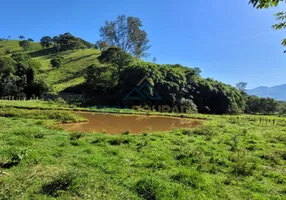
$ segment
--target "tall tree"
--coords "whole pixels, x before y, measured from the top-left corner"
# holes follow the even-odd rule
[[[31,42],[27,40],[24,40],[19,42],[19,46],[21,47],[26,51],[32,48],[32,43]]]
[[[236,88],[242,92],[245,92],[247,85],[247,83],[245,82],[240,82],[236,84]]]
[[[106,42],[108,46],[116,46],[133,55],[138,59],[142,57],[147,55],[146,51],[150,48],[149,41],[147,37],[147,33],[142,29],[143,25],[140,19],[136,17],[126,17],[125,14],[117,17],[116,21],[106,21],[104,26],[100,27],[100,36],[102,40]]]
[[[43,37],[40,41],[41,46],[44,48],[48,48],[52,45],[53,41],[53,40],[50,36],[47,36]]]
[[[26,38],[22,35],[20,35],[19,38],[21,40],[25,39]]]

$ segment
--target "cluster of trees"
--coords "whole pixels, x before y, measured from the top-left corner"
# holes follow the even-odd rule
[[[240,91],[244,98],[246,103],[244,112],[246,113],[253,114],[273,114],[278,113],[282,114],[286,113],[286,109],[284,109],[286,105],[286,103],[282,102],[280,102],[272,98],[261,98],[253,95],[251,96],[246,93],[247,82],[240,82],[236,84],[236,88]]]
[[[282,104],[275,100],[271,98],[260,98],[256,96],[247,96],[246,107],[245,111],[246,113],[255,114],[274,114],[278,112],[280,112],[278,113],[285,112],[280,109]]]
[[[188,106],[192,112],[221,114],[228,113],[240,113],[244,111],[245,105],[245,101],[240,91],[233,87],[211,79],[204,79],[200,77],[200,70],[197,68],[193,69],[179,65],[161,65],[137,60],[123,50],[117,47],[112,47],[103,51],[99,59],[103,65],[93,65],[89,67],[86,76],[85,91],[86,95],[93,98],[92,104],[111,105],[147,105],[152,106],[167,105],[171,107],[180,106]],[[134,100],[130,99],[125,100],[125,97],[132,89],[137,87],[138,82],[145,76],[154,87],[147,88],[143,91],[146,96],[153,96],[155,92],[160,94],[160,99],[138,99]]]
[[[80,38],[76,37],[69,33],[64,33],[66,34],[61,34],[58,36],[54,36],[53,38],[49,36],[45,36],[41,38],[40,43],[43,48],[48,48],[53,47],[57,49],[57,51],[64,51],[69,50],[82,49],[96,47],[95,45],[84,40]]]
[[[10,57],[5,57],[7,56],[0,57],[0,97],[12,96],[17,98],[30,97],[35,96],[39,97],[49,90],[49,88],[45,82],[41,80],[37,80],[36,77],[37,72],[41,66],[39,62],[32,60],[30,56],[25,53],[15,53]]]

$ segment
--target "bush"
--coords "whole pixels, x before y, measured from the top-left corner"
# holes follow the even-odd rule
[[[26,61],[32,58],[27,54],[25,53],[13,53],[11,56],[12,59],[17,62]]]
[[[57,57],[51,60],[50,62],[52,66],[52,67],[57,68],[61,67],[63,64],[64,58],[62,57],[57,56]]]
[[[182,106],[186,108],[185,111],[187,113],[197,113],[198,111],[197,107],[192,100],[183,98],[183,100],[182,98],[180,102],[181,106]]]
[[[5,49],[4,54],[10,54],[11,53],[11,49],[10,48],[6,48],[8,49]]]

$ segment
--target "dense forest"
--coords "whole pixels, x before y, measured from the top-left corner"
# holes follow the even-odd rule
[[[153,63],[144,61],[139,59],[148,55],[147,51],[151,46],[146,33],[142,28],[143,26],[139,18],[133,17],[120,16],[114,21],[106,22],[104,26],[100,28],[100,35],[101,39],[94,44],[86,41],[69,33],[65,33],[58,36],[43,36],[39,43],[30,38],[26,40],[24,36],[19,36],[18,46],[23,50],[14,51],[10,48],[6,48],[5,44],[10,38],[6,39],[2,39],[0,48],[5,48],[0,58],[0,97],[14,96],[12,98],[20,98],[43,97],[53,91],[53,86],[46,83],[43,78],[39,78],[39,74],[46,73],[42,71],[42,63],[33,58],[39,55],[50,56],[50,62],[51,70],[60,70],[65,62],[65,58],[61,56],[63,52],[82,51],[86,49],[98,49],[100,52],[96,63],[85,63],[80,65],[85,65],[83,71],[84,81],[71,87],[66,88],[61,92],[67,92],[73,94],[83,94],[84,97],[79,104],[86,106],[103,105],[107,106],[114,105],[120,105],[120,107],[132,107],[132,105],[142,105],[155,106],[156,110],[161,105],[167,105],[171,108],[182,106],[187,107],[187,112],[194,112],[216,114],[262,113],[264,114],[285,113],[286,107],[283,102],[279,102],[269,98],[260,98],[253,96],[249,96],[244,92],[244,88],[234,87],[209,78],[205,79],[200,76],[201,71],[197,68],[192,68],[178,64],[156,64],[154,59]],[[144,98],[138,99],[126,99],[125,96],[145,77],[151,86],[144,90],[146,97],[152,97],[156,91],[161,99]],[[42,49],[35,51],[33,49],[36,44],[40,45]]]

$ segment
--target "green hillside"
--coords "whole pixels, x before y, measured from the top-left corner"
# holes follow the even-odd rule
[[[65,51],[57,53],[54,53],[52,48],[43,49],[39,43],[35,42],[32,49],[27,52],[33,59],[40,62],[42,66],[39,71],[38,78],[44,80],[53,87],[53,92],[57,93],[69,87],[77,85],[84,82],[84,78],[83,75],[87,67],[93,64],[99,63],[97,58],[100,54],[100,51],[96,49],[89,49],[81,50]],[[15,40],[10,41],[0,41],[0,55],[10,56],[14,53],[19,52],[25,52],[19,45],[19,41]],[[50,60],[56,56],[62,56],[64,59],[64,64],[59,68],[53,68],[50,63]],[[7,49],[11,50],[9,54],[4,54]]]
[[[148,77],[149,81],[154,84],[154,90],[159,91],[161,97],[157,104],[170,106],[167,112],[177,108],[185,107],[188,112],[195,112],[211,114],[218,114],[261,113],[265,114],[286,113],[286,104],[281,103],[269,98],[263,99],[248,96],[245,92],[243,88],[239,89],[215,80],[201,77],[199,68],[191,68],[177,64],[173,65],[167,64],[158,64],[135,59],[134,54],[130,54],[120,48],[110,45],[106,47],[102,48],[98,46],[102,51],[95,49],[96,45],[74,36],[69,33],[59,35],[60,40],[55,43],[51,38],[47,43],[43,43],[43,37],[40,43],[35,42],[24,41],[15,40],[7,41],[0,41],[0,74],[1,81],[0,96],[4,97],[23,98],[42,97],[48,93],[58,94],[68,88],[80,85],[82,86],[70,91],[83,93],[85,98],[76,103],[83,106],[106,105],[120,105],[129,106],[150,104],[142,98],[136,101],[133,99],[124,99],[143,77]],[[154,91],[149,90],[145,94],[153,99]],[[23,43],[28,42],[28,45],[23,45]],[[68,101],[73,102],[72,97]]]

